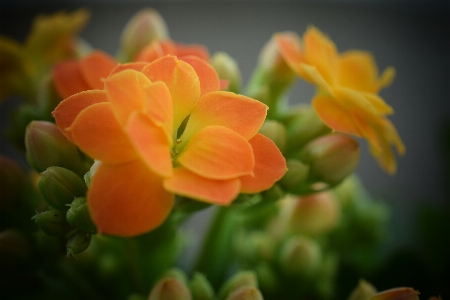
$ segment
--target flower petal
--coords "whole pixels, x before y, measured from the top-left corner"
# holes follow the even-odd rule
[[[86,153],[92,157],[107,163],[120,163],[129,161],[135,159],[137,155],[132,145],[127,136],[123,131],[121,126],[116,119],[112,110],[112,105],[106,101],[102,103],[94,104],[81,111],[76,118],[69,129],[76,144]]]
[[[301,63],[304,63],[304,56],[303,52],[301,48],[301,42],[299,37],[296,33],[290,32],[279,33],[275,34],[275,39],[277,43],[278,48],[283,58],[290,67],[293,70],[298,73],[300,72],[299,67]]]
[[[147,77],[140,72],[130,69],[128,69],[110,76],[105,81],[105,88],[107,92],[109,102],[111,103],[115,114],[118,120],[122,126],[125,126],[131,113],[136,110],[142,111],[147,108],[143,90],[151,84]]]
[[[148,116],[140,112],[136,112],[130,116],[126,129],[131,141],[135,147],[141,158],[150,168],[154,172],[160,176],[167,177],[172,175],[172,162],[170,152],[170,148],[166,133],[164,131],[161,127],[155,125]]]
[[[347,110],[343,107],[333,98],[325,96],[317,96],[312,99],[312,104],[316,111],[320,119],[328,126],[334,130],[345,133],[352,134],[356,136],[361,137],[362,133],[353,121],[351,116]]]
[[[80,69],[78,61],[72,60],[67,61],[63,61],[55,65],[52,70],[52,76],[55,87],[59,96],[64,99],[79,92],[92,89],[89,85],[85,80]]]
[[[90,89],[103,89],[104,85],[102,79],[106,78],[118,63],[112,57],[105,53],[97,50],[98,51],[94,51],[79,61],[80,66],[80,70],[83,76],[83,77],[90,87]]]
[[[268,107],[261,102],[242,95],[238,95],[230,92],[220,91],[210,93],[205,95],[200,98],[190,117],[185,129],[180,139],[184,143],[188,141],[194,134],[206,126],[211,125],[220,125],[231,129],[238,133],[248,140],[254,136],[262,126],[266,116]]]
[[[191,55],[189,56],[184,56],[180,59],[190,64],[195,70],[200,80],[201,96],[211,92],[220,90],[220,80],[218,75],[213,66],[203,59],[196,56]]]
[[[374,107],[378,115],[390,115],[394,113],[394,112],[393,108],[386,103],[383,99],[376,94],[367,93],[363,93],[363,95]]]
[[[249,142],[253,149],[255,159],[254,176],[247,175],[240,178],[241,182],[241,193],[257,193],[268,189],[277,181],[281,179],[287,170],[286,161],[282,154],[273,141],[261,134],[256,134]]]
[[[254,158],[252,148],[246,139],[229,128],[214,125],[205,127],[192,138],[184,150],[178,158],[179,163],[191,171],[203,177],[214,179],[228,179],[235,178],[240,176],[253,174]]]
[[[173,195],[162,188],[162,179],[153,173],[144,165],[137,161],[116,165],[101,164],[92,179],[90,188],[87,197],[88,204],[92,218],[97,227],[99,233],[123,236],[135,236],[149,231],[159,226],[167,217],[170,212],[173,205]]]
[[[141,62],[151,62],[161,57],[168,55],[176,55],[176,48],[173,42],[167,40],[163,41],[155,40],[143,48],[135,57],[132,61]]]
[[[210,57],[209,52],[204,46],[195,44],[189,44],[175,43],[176,53],[177,56],[181,58],[185,56],[189,56],[192,55],[198,57],[208,62]]]
[[[177,59],[173,56],[165,56],[154,61],[145,67],[142,71],[152,82],[162,81],[166,84],[170,91],[172,98],[174,113],[173,111],[174,129],[177,129],[186,117],[187,117],[194,107],[200,95],[200,84],[199,79],[193,67],[183,61]]]
[[[119,64],[115,66],[112,70],[109,75],[110,76],[114,74],[118,73],[124,70],[131,69],[138,71],[140,71],[149,63],[147,62],[128,62],[130,63]]]
[[[102,90],[90,90],[88,91],[84,91],[73,95],[59,103],[59,104],[52,113],[55,119],[56,123],[61,130],[61,131],[69,140],[73,142],[72,133],[66,130],[69,126],[70,127],[77,116],[82,110],[94,104],[103,102],[107,102],[106,92]]]
[[[237,178],[226,180],[215,180],[202,177],[182,167],[174,168],[173,176],[164,180],[164,187],[169,191],[176,194],[211,203],[221,205],[228,205],[235,199],[239,192],[240,182]]]

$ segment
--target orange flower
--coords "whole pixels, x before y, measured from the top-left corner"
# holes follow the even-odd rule
[[[179,58],[183,58],[185,56],[195,56],[204,60],[209,61],[210,56],[208,50],[204,46],[198,45],[188,45],[174,42],[170,40],[155,40],[149,44],[139,51],[137,55],[134,57],[133,61],[141,61],[150,62],[158,58],[168,55],[173,55]]]
[[[52,70],[52,78],[56,89],[59,95],[63,99],[82,91],[96,89],[102,89],[103,85],[102,78],[106,78],[117,64],[117,62],[111,56],[101,51],[96,50],[79,60],[68,60],[62,61],[55,65]]]
[[[334,130],[364,138],[368,141],[371,153],[376,158],[383,169],[392,174],[396,172],[396,161],[391,145],[395,147],[400,155],[404,154],[405,148],[394,126],[386,117],[393,113],[393,109],[388,105],[377,94],[379,90],[392,82],[395,72],[393,68],[386,69],[380,77],[372,55],[368,52],[353,50],[340,54],[331,40],[315,28],[311,26],[304,35],[302,45],[298,36],[293,33],[282,33],[275,35],[282,55],[288,64],[300,77],[317,86],[318,91],[312,102],[313,106],[324,123]]]
[[[99,166],[92,178],[87,197],[92,217],[100,232],[125,236],[141,234],[160,225],[168,215],[173,205],[173,193],[220,205],[229,205],[239,193],[256,193],[269,188],[282,177],[286,169],[285,160],[273,142],[257,132],[265,120],[267,107],[262,103],[247,97],[219,90],[219,79],[213,68],[205,61],[191,57],[184,61],[172,56],[165,56],[147,64],[135,63],[117,67],[104,82],[104,89],[84,91],[62,101],[54,112],[56,123],[68,138],[90,156],[100,161]]]

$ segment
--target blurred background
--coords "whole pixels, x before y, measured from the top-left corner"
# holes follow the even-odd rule
[[[220,51],[226,52],[239,63],[245,86],[256,64],[260,49],[276,31],[293,31],[302,36],[308,25],[314,25],[329,36],[336,44],[339,50],[362,49],[373,53],[381,73],[387,66],[394,66],[397,71],[397,76],[392,86],[381,91],[381,95],[396,111],[391,118],[406,146],[406,155],[398,160],[398,171],[393,177],[383,172],[368,152],[366,142],[361,140],[362,156],[357,172],[366,187],[373,196],[386,202],[392,209],[392,235],[388,245],[394,250],[406,246],[420,247],[424,241],[417,238],[418,209],[430,205],[440,210],[448,207],[449,197],[448,157],[450,152],[446,147],[450,140],[447,127],[450,122],[450,12],[447,0],[405,0],[377,1],[373,0],[285,1],[145,1],[127,0],[67,1],[0,0],[0,34],[23,41],[30,29],[32,19],[39,13],[51,13],[62,9],[68,11],[81,7],[89,8],[92,13],[90,21],[80,35],[93,46],[114,55],[118,48],[120,34],[127,21],[142,8],[151,7],[159,11],[167,23],[171,38],[178,42],[203,44],[213,53]],[[309,103],[314,92],[313,87],[299,80],[290,95],[290,103]],[[19,102],[14,99],[0,104],[0,126],[2,131],[7,127],[9,114]],[[20,155],[2,136],[0,140],[0,154],[12,157],[26,164]],[[448,250],[450,223],[446,221],[434,240],[444,244]],[[200,231],[209,216],[207,212],[198,215],[188,226],[193,226]],[[397,285],[407,285],[407,281]]]

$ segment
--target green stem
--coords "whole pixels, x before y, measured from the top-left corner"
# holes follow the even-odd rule
[[[225,279],[228,271],[231,258],[232,249],[231,248],[233,231],[236,226],[235,213],[230,207],[218,207],[207,233],[204,239],[202,248],[199,254],[194,270],[203,273],[217,290]]]

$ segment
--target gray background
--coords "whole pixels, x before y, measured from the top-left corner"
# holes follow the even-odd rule
[[[91,21],[80,35],[94,46],[113,54],[117,51],[121,30],[134,13],[144,7],[152,7],[158,10],[166,20],[172,39],[186,43],[199,43],[207,46],[211,52],[224,51],[234,57],[240,65],[244,81],[248,80],[255,65],[259,51],[274,32],[289,30],[302,35],[308,25],[314,25],[330,36],[340,51],[356,48],[370,51],[375,55],[380,71],[391,65],[397,69],[397,77],[393,85],[382,91],[381,96],[397,111],[391,119],[396,126],[407,147],[406,155],[398,160],[398,172],[393,176],[384,173],[368,153],[365,141],[361,141],[362,149],[362,158],[357,172],[372,195],[385,201],[393,208],[395,244],[410,242],[415,208],[422,204],[444,205],[448,197],[441,152],[439,145],[439,131],[448,118],[450,110],[449,96],[450,78],[449,13],[446,1],[124,1],[66,1],[62,2],[44,1],[2,1],[0,5],[0,34],[8,35],[22,41],[29,30],[32,18],[38,12],[49,13],[61,9],[72,10],[81,6],[92,9]],[[313,87],[299,81],[290,95],[291,103],[309,102],[314,91]],[[0,104],[0,125],[3,129],[7,123],[7,114],[16,104],[13,100]],[[0,153],[20,159],[19,154],[2,139],[0,143]],[[189,225],[201,228],[208,214],[202,212]]]

